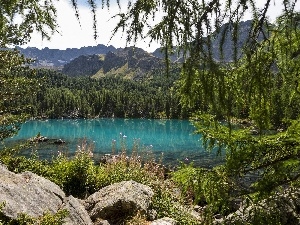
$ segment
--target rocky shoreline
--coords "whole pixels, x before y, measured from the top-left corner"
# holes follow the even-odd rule
[[[158,214],[152,207],[152,200],[154,196],[154,191],[148,186],[131,180],[115,183],[105,187],[92,194],[87,196],[83,199],[76,198],[71,195],[67,196],[59,186],[49,180],[30,172],[25,172],[18,174],[9,171],[5,165],[0,164],[0,205],[4,202],[4,206],[0,212],[0,219],[13,220],[23,213],[34,218],[39,218],[46,212],[53,214],[57,213],[61,210],[66,210],[68,214],[63,223],[69,225],[75,224],[80,225],[115,225],[124,224],[125,220],[136,215],[141,215],[147,219],[147,225],[174,225],[179,224],[176,220],[168,217],[158,218]],[[214,216],[212,224],[250,224],[260,216],[275,216],[284,224],[300,224],[300,218],[299,214],[300,204],[300,190],[290,187],[280,192],[276,193],[268,198],[258,203],[239,201],[235,211],[225,217],[218,214]],[[180,209],[185,211],[197,221],[201,222],[201,216],[205,207],[197,207],[191,208],[174,202]]]
[[[6,203],[1,213],[8,219],[16,219],[21,212],[33,217],[40,217],[46,212],[54,214],[61,210],[65,209],[69,212],[64,224],[71,225],[75,224],[80,225],[109,225],[118,224],[125,219],[138,213],[146,216],[149,221],[149,224],[154,225],[162,224],[167,225],[172,225],[177,224],[175,220],[170,218],[163,218],[157,219],[157,213],[151,209],[151,200],[154,194],[153,190],[149,187],[131,180],[113,184],[103,188],[84,199],[78,199],[72,196],[66,196],[59,186],[44,178],[30,172],[24,172],[20,174],[16,174],[7,170],[5,166],[0,164],[0,203]]]

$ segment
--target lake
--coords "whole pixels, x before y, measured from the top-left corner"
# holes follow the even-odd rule
[[[31,149],[27,150],[22,154],[29,154],[32,150],[36,151],[41,158],[50,158],[60,152],[64,152],[70,155],[74,155],[74,153],[83,142],[87,142],[88,146],[93,146],[93,150],[95,158],[100,157],[105,154],[120,152],[122,148],[126,147],[128,155],[134,147],[142,154],[153,154],[156,159],[160,158],[163,152],[163,163],[168,164],[176,164],[180,161],[187,162],[193,162],[197,165],[210,167],[221,160],[213,153],[211,154],[203,149],[200,135],[193,134],[195,129],[191,123],[187,120],[167,120],[137,119],[104,118],[102,119],[80,119],[70,120],[66,119],[46,120],[30,120],[23,124],[18,134],[5,142],[8,144],[30,139],[39,133],[44,136],[52,140],[57,139],[62,139],[66,143],[60,145],[50,144],[47,142],[38,144]]]

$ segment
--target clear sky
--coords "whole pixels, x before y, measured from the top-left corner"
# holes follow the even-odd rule
[[[31,42],[26,45],[26,46],[42,48],[48,47],[52,49],[78,48],[86,46],[94,46],[98,44],[111,45],[115,47],[125,47],[126,45],[125,37],[122,38],[122,33],[120,32],[110,40],[113,28],[114,28],[118,19],[111,19],[112,16],[119,12],[119,9],[116,3],[116,0],[110,0],[110,7],[109,11],[105,8],[101,9],[101,1],[97,0],[99,8],[97,11],[98,29],[99,38],[95,41],[93,37],[93,31],[92,26],[93,24],[91,12],[87,4],[86,5],[87,0],[78,0],[79,11],[80,15],[80,27],[78,20],[76,19],[74,10],[71,5],[70,0],[61,0],[55,3],[57,6],[57,18],[59,26],[58,31],[51,39],[50,41],[42,40],[40,35],[33,34]],[[275,19],[280,13],[282,9],[281,0],[272,0],[272,5],[268,15],[271,19]],[[140,40],[136,46],[144,49],[150,52],[159,47],[159,43],[152,43],[149,47],[149,40]],[[257,0],[257,7],[262,8],[267,0]],[[120,0],[121,4],[126,8],[127,0]],[[295,9],[300,11],[300,4],[299,0]]]

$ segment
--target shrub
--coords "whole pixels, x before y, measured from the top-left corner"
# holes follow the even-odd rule
[[[231,191],[232,184],[230,183],[228,178],[222,166],[214,167],[214,169],[210,170],[202,168],[195,168],[192,164],[186,165],[182,163],[178,170],[172,173],[172,179],[181,189],[182,196],[187,200],[190,201],[192,200],[194,204],[204,205],[208,206],[207,210],[213,213],[219,212],[227,213],[231,210],[230,207],[229,195]]]

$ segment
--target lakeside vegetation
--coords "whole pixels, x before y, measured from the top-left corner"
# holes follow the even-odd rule
[[[62,155],[50,161],[42,161],[34,154],[28,158],[16,156],[21,146],[10,149],[0,149],[0,160],[11,170],[17,172],[29,170],[47,178],[61,186],[66,193],[79,197],[84,197],[85,192],[93,193],[100,188],[114,182],[132,179],[150,186],[156,191],[153,206],[157,211],[159,217],[171,216],[181,224],[212,224],[215,214],[225,217],[236,211],[232,204],[237,200],[244,201],[246,209],[253,213],[248,218],[234,214],[236,224],[297,224],[281,217],[280,211],[259,208],[260,203],[283,193],[291,188],[300,189],[300,121],[299,117],[300,99],[299,81],[300,61],[300,13],[295,11],[295,1],[282,1],[285,7],[283,13],[273,25],[268,22],[265,16],[271,1],[267,1],[262,11],[256,10],[254,1],[241,1],[235,8],[229,0],[224,10],[219,1],[215,0],[207,4],[194,0],[192,6],[183,1],[176,1],[176,5],[168,1],[162,1],[166,15],[159,24],[149,31],[149,35],[155,40],[160,40],[165,46],[167,57],[174,44],[178,44],[180,50],[184,51],[186,59],[181,69],[178,89],[173,89],[167,85],[165,89],[154,83],[144,86],[140,83],[116,78],[107,78],[96,80],[85,78],[75,80],[62,76],[42,74],[47,83],[34,77],[34,71],[23,65],[29,63],[15,51],[1,50],[0,114],[0,141],[16,134],[22,122],[28,118],[28,111],[34,115],[45,114],[50,117],[69,115],[69,110],[79,110],[79,114],[84,117],[105,115],[159,118],[164,117],[179,118],[187,116],[186,111],[195,113],[192,118],[199,133],[203,135],[204,144],[208,150],[216,148],[226,157],[225,163],[210,170],[183,164],[176,172],[166,174],[160,164],[148,159],[144,161],[138,159],[135,150],[129,158],[125,149],[116,163],[95,165],[91,158],[89,149],[79,149],[77,154],[72,160]],[[0,34],[1,48],[11,44],[20,44],[29,40],[33,23],[44,36],[43,24],[50,30],[55,30],[55,16],[51,7],[44,15],[43,10],[34,12],[25,10],[11,1],[2,10],[7,13],[6,17],[0,18],[4,25]],[[232,29],[232,35],[223,34],[223,38],[231,38],[233,42],[233,61],[228,63],[218,62],[213,58],[210,50],[211,36],[203,37],[203,30],[212,32],[211,21],[218,32],[221,16],[228,19]],[[155,1],[136,1],[141,4],[130,4],[128,13],[122,17],[118,26],[128,31],[128,41],[142,34],[145,20],[161,6]],[[238,22],[249,7],[253,15],[253,26],[241,58],[237,57]],[[176,203],[204,206],[202,221],[196,221],[176,207]],[[34,14],[27,18],[22,26],[12,26],[10,22],[15,12]],[[102,82],[113,89],[102,91],[95,85]],[[268,33],[261,42],[256,39],[265,32],[265,27]],[[180,191],[180,198],[171,192],[178,187]],[[97,98],[102,104],[89,105]],[[149,97],[137,92],[132,90],[143,90]],[[293,193],[289,193],[288,198],[294,202]],[[54,103],[61,103],[60,107],[54,107]],[[221,41],[220,48],[220,56],[223,50]],[[174,37],[178,39],[178,43],[173,43]],[[141,12],[147,15],[140,19]],[[27,103],[37,103],[33,107]],[[247,179],[256,174],[255,179]],[[90,1],[93,10],[94,1]],[[214,12],[220,13],[214,18]],[[33,5],[27,4],[28,10]]]
[[[75,157],[70,158],[62,154],[50,160],[39,160],[38,153],[33,154],[29,157],[19,156],[16,154],[22,149],[7,149],[0,152],[1,162],[7,166],[9,170],[18,173],[29,171],[46,178],[59,185],[66,194],[79,198],[84,198],[104,187],[115,183],[127,180],[132,180],[150,186],[155,193],[153,200],[153,209],[157,211],[159,219],[166,216],[176,219],[181,224],[198,224],[199,222],[183,208],[180,205],[190,201],[191,196],[179,195],[175,192],[178,187],[175,182],[165,177],[170,175],[167,170],[159,161],[150,155],[143,155],[139,154],[140,149],[137,144],[130,151],[126,145],[122,144],[122,153],[115,157],[111,163],[105,163],[95,164],[92,156],[93,150],[93,146],[83,144],[77,149]],[[121,221],[127,224],[147,224],[147,217],[138,217],[136,218],[127,218],[127,221]],[[63,218],[59,212],[55,217],[61,218],[52,224],[63,224]],[[19,223],[24,222],[24,218],[20,216],[20,221],[10,221]],[[10,222],[7,219],[1,222]],[[2,218],[0,213],[0,223]],[[28,218],[28,224],[31,224]]]

